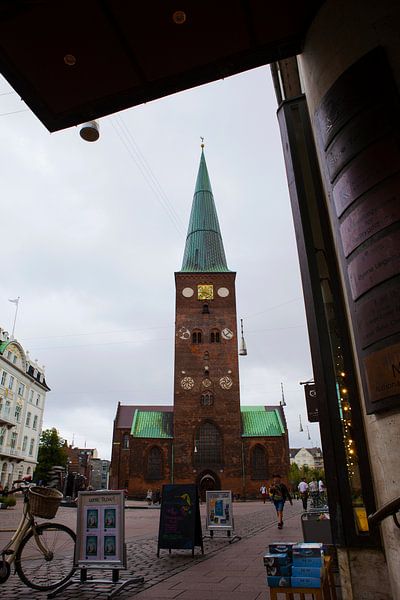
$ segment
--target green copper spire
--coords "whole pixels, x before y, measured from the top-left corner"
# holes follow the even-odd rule
[[[202,150],[193,201],[181,272],[228,272],[225,254],[215,205],[202,144]]]

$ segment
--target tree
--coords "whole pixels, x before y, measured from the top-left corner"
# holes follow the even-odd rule
[[[58,431],[54,428],[43,430],[40,438],[38,456],[38,463],[34,475],[36,481],[42,481],[47,484],[51,469],[55,466],[60,466],[65,467],[67,463],[67,453],[64,446],[64,440],[59,436]]]
[[[311,481],[314,477],[317,481],[320,479],[324,479],[324,470],[320,469],[312,468],[304,464],[300,469],[296,463],[292,463],[290,466],[289,475],[289,479],[290,485],[293,491],[297,490],[298,485],[302,478],[305,478],[307,482]]]

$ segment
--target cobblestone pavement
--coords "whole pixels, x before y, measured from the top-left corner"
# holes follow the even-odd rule
[[[171,554],[166,550],[160,550],[160,557],[157,559],[157,536],[159,511],[138,510],[126,511],[129,522],[136,524],[145,521],[141,527],[127,527],[127,570],[120,573],[122,580],[137,576],[144,577],[144,584],[132,584],[117,597],[129,598],[198,563],[207,560],[211,556],[228,548],[230,542],[240,545],[240,540],[230,539],[216,533],[213,538],[208,537],[205,527],[204,507],[201,507],[204,541],[204,556],[197,547],[193,558],[190,551],[172,550]],[[246,503],[246,506],[236,505],[235,516],[235,535],[246,539],[262,531],[276,526],[276,518],[274,508],[270,504]],[[91,583],[78,587],[74,584],[57,596],[65,600],[97,598],[106,598],[113,588],[110,584]],[[38,592],[27,587],[21,582],[16,574],[12,574],[8,581],[0,587],[1,600],[14,600],[17,594],[19,599],[42,600],[46,597],[46,593]],[[74,509],[69,509],[69,513],[60,511],[56,519],[74,528],[73,522],[76,518]],[[300,503],[294,502],[294,506],[286,505],[285,516],[300,515],[302,511]],[[94,578],[111,579],[110,571],[92,570],[87,573]],[[144,531],[149,530],[148,534],[134,535],[139,531]],[[4,526],[3,520],[0,526]]]

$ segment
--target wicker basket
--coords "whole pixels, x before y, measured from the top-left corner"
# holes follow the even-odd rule
[[[36,486],[29,489],[29,509],[31,514],[37,517],[51,519],[55,517],[63,495],[61,492],[53,488],[40,487]]]

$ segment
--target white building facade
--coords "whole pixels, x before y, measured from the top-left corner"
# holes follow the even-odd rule
[[[3,487],[10,487],[13,480],[19,479],[27,475],[32,475],[36,467],[39,442],[42,425],[46,394],[49,390],[45,380],[44,368],[38,366],[37,361],[32,361],[19,342],[9,337],[8,333],[0,328],[0,480]]]
[[[320,448],[303,448],[299,449],[290,449],[290,464],[296,463],[299,468],[306,467],[320,469],[324,467],[323,458],[322,452]]]

